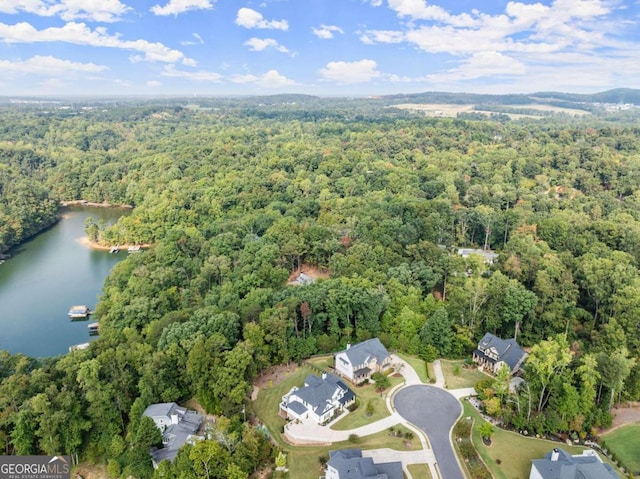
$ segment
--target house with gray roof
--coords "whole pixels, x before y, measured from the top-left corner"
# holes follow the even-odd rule
[[[457,250],[457,254],[464,258],[468,258],[472,255],[476,255],[482,257],[482,258],[486,264],[493,265],[497,259],[499,255],[490,250],[477,249],[467,248],[461,248]]]
[[[361,449],[347,449],[343,450],[330,451],[325,478],[328,479],[403,479],[402,463],[400,461],[394,462],[376,464],[371,457],[363,458]]]
[[[352,382],[356,384],[368,379],[375,372],[383,372],[387,370],[391,367],[391,357],[387,350],[382,344],[378,338],[373,338],[354,345],[347,344],[347,349],[336,354],[335,359],[335,368],[339,374],[347,378]]]
[[[304,386],[300,388],[294,386],[288,393],[283,396],[280,405],[280,413],[288,419],[311,419],[320,424],[327,422],[336,414],[354,402],[355,395],[340,378],[332,374],[323,373],[321,377],[314,375],[310,375],[305,379]]]
[[[204,417],[198,413],[179,406],[175,403],[158,403],[148,406],[142,414],[151,418],[162,434],[163,447],[151,450],[154,468],[163,460],[167,460],[171,461],[176,457],[177,453],[181,446],[188,442],[192,443],[200,438],[196,434]]]
[[[473,361],[477,363],[480,367],[496,375],[504,363],[508,366],[513,376],[522,370],[521,368],[528,354],[518,345],[515,339],[510,339],[504,340],[490,333],[486,333],[479,343],[477,348],[473,353]]]
[[[572,455],[560,448],[554,448],[552,451],[545,455],[544,459],[533,459],[529,479],[620,479],[620,477],[610,465],[603,462],[594,450],[585,450],[579,455]]]

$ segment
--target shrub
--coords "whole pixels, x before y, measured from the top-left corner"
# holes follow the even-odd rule
[[[408,440],[412,440],[414,438],[414,434],[411,432],[405,432],[404,437],[404,438]]]
[[[353,433],[348,436],[348,441],[351,443],[356,444],[360,442],[360,437],[356,434]]]

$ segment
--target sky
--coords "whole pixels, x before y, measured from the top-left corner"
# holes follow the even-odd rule
[[[488,0],[177,0],[0,0],[0,95],[172,95],[205,96],[298,93],[326,96],[361,96],[438,91],[489,93],[529,93],[537,91],[592,92],[621,87],[640,88],[640,0],[542,0],[537,2]]]

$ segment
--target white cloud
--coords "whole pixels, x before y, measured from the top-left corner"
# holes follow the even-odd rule
[[[269,38],[263,39],[255,38],[255,37],[248,40],[243,44],[248,45],[251,51],[262,51],[268,48],[273,48],[280,52],[285,53],[290,53],[289,49],[284,46],[279,44],[276,40]]]
[[[326,25],[322,24],[319,28],[312,27],[313,32],[318,38],[325,39],[330,39],[334,37],[334,33],[344,34],[344,31],[340,27],[331,25]]]
[[[498,52],[489,52],[487,51],[474,54],[463,62],[460,66],[443,73],[434,74],[427,77],[430,81],[452,81],[469,80],[484,77],[494,77],[520,75],[527,73],[527,69],[525,64],[515,59],[502,54]]]
[[[382,0],[369,0],[369,3],[374,7],[378,7],[382,5]]]
[[[30,23],[22,22],[14,25],[0,24],[0,40],[6,43],[64,42],[79,45],[120,49],[138,52],[143,55],[132,56],[132,61],[166,62],[170,63],[181,62],[186,65],[195,65],[194,60],[185,57],[182,52],[167,47],[161,43],[152,43],[145,40],[122,40],[119,35],[109,35],[103,26],[92,30],[83,23],[70,22],[61,27],[52,27],[37,31]]]
[[[118,21],[126,13],[132,9],[128,7],[119,0],[2,0],[0,3],[0,12],[5,13],[14,14],[22,12],[43,16],[57,16],[66,21],[77,20],[84,20],[108,23]]]
[[[151,80],[146,82],[146,86],[153,88],[156,88],[162,86],[162,82],[155,80]]]
[[[328,63],[324,68],[320,70],[321,77],[326,80],[342,83],[361,83],[368,82],[382,75],[376,70],[377,64],[374,60],[366,59],[353,62],[336,61]]]
[[[371,30],[361,34],[360,39],[363,43],[367,44],[372,45],[376,43],[400,43],[405,41],[405,35],[402,31],[380,30]]]
[[[200,81],[219,82],[222,80],[222,76],[216,72],[202,71],[191,71],[177,70],[174,65],[167,65],[164,69],[161,74],[162,76],[171,77],[183,78],[196,81]]]
[[[107,70],[107,66],[90,63],[81,63],[60,59],[50,56],[35,56],[29,59],[16,61],[0,60],[0,69],[4,75],[30,75],[30,74],[51,76],[62,75],[66,75],[72,72],[90,72],[92,73]]]
[[[262,14],[252,9],[242,7],[244,8],[238,10],[235,22],[238,25],[249,29],[253,28],[266,29],[288,30],[288,20],[273,20],[269,21],[265,20]]]
[[[192,35],[196,40],[197,41],[189,40],[181,41],[180,44],[186,46],[193,45],[204,44],[204,41],[202,37],[197,33],[193,33]]]
[[[236,74],[231,77],[231,82],[243,84],[251,83],[264,88],[275,89],[295,85],[295,81],[292,80],[281,74],[276,70],[270,70],[259,76],[248,74]]]
[[[162,16],[171,15],[177,15],[188,11],[197,10],[204,10],[213,8],[213,3],[209,0],[170,0],[164,7],[158,4],[151,7],[150,11],[156,15]]]

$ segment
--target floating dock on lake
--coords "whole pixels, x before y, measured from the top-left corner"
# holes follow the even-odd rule
[[[120,249],[120,247],[118,246],[112,246],[109,252],[112,254],[117,253],[119,253]]]
[[[88,317],[92,312],[86,305],[74,305],[69,309],[68,316],[72,319],[83,319]]]
[[[129,254],[130,253],[134,253],[142,251],[141,246],[139,245],[131,245],[133,246],[129,246],[127,250]]]
[[[99,334],[99,324],[98,322],[94,322],[87,325],[88,331],[90,336],[97,335]]]

